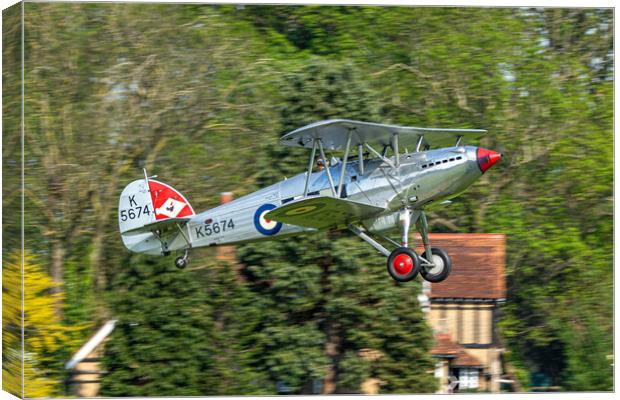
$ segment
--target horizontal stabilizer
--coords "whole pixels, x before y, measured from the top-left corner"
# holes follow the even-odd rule
[[[151,232],[158,230],[160,231],[164,231],[171,228],[177,229],[176,227],[177,223],[181,228],[191,219],[188,217],[183,217],[181,218],[170,218],[164,219],[151,223],[123,232],[121,233],[124,235],[135,235],[144,233]]]
[[[384,208],[357,202],[325,196],[317,196],[293,201],[269,211],[265,216],[266,219],[309,228],[323,229],[337,226],[344,225],[370,217],[385,211]]]

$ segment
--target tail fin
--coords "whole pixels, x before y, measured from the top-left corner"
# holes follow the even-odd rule
[[[179,192],[167,184],[148,178],[145,173],[145,178],[134,181],[125,187],[120,197],[118,210],[119,218],[119,229],[125,246],[131,251],[158,254],[166,250],[166,245],[153,235],[149,226],[160,228],[165,220],[169,219],[177,221],[196,215],[188,200]]]

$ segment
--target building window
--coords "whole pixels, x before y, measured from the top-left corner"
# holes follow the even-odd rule
[[[441,308],[440,309],[439,324],[439,332],[444,333],[445,333],[449,332],[448,327],[448,320],[446,315],[447,311],[445,306]]]
[[[462,308],[458,308],[460,309],[457,309],[457,330],[456,339],[458,344],[463,343],[462,330],[463,332],[463,315],[464,311]]]
[[[464,389],[477,389],[479,385],[478,378],[479,373],[478,369],[474,368],[461,368],[459,372],[459,389],[463,390]]]
[[[434,377],[437,378],[443,378],[444,372],[444,367],[443,362],[439,362],[437,363],[436,363],[434,371]]]
[[[480,322],[481,310],[479,309],[474,309],[474,335],[473,342],[476,343],[481,343],[480,336]]]

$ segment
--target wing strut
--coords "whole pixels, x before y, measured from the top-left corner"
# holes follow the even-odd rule
[[[364,173],[364,167],[363,148],[363,144],[359,144],[358,147],[358,151],[359,171],[360,175],[363,175]]]
[[[313,145],[309,162],[307,174],[305,184],[303,198],[307,197],[308,190],[310,178],[312,174],[313,164],[314,166],[314,160],[316,152],[317,143],[317,139],[313,140]]]
[[[349,152],[350,148],[352,134],[354,129],[350,129],[347,136],[347,140],[342,164],[340,177],[339,180],[339,184],[336,198],[340,198],[341,193],[344,182],[344,180],[346,169]]]
[[[338,188],[336,190],[329,166],[324,169],[327,175],[331,191],[334,198],[340,198],[344,184],[346,169],[350,152],[352,137],[355,128],[353,128],[348,130],[346,145],[340,172]],[[325,163],[327,162],[325,155],[322,140],[318,138],[313,140],[311,155],[309,160],[303,195],[303,198],[306,198],[308,193],[310,177],[311,177],[316,153],[317,143],[320,153],[320,154]],[[359,148],[361,174],[363,174],[363,149],[360,143]]]
[[[364,144],[368,150],[384,162],[391,166],[391,167],[395,169],[396,167],[392,162],[391,160],[390,160],[386,157],[382,155],[373,148],[367,143],[364,143]]]
[[[318,139],[318,144],[321,156],[326,166],[325,168],[330,186],[330,188],[334,198],[338,198],[335,190],[334,185],[329,166],[327,164],[327,159],[326,159],[321,139]]]
[[[395,162],[395,166],[398,167],[400,163],[399,161],[398,138],[398,133],[394,133],[392,137],[392,148],[394,156]]]
[[[424,139],[424,136],[422,135],[420,135],[417,142],[416,147],[416,152],[420,152],[420,149]]]

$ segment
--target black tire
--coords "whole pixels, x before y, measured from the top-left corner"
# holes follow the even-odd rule
[[[387,263],[387,268],[388,272],[393,279],[399,282],[408,282],[415,278],[420,271],[420,260],[416,253],[412,249],[405,247],[399,247],[393,251],[388,258]]]
[[[427,257],[426,251],[422,256],[423,258],[429,261],[441,262],[441,264],[436,266],[429,269],[422,267],[420,272],[423,278],[424,279],[429,282],[436,283],[444,281],[449,275],[451,271],[452,263],[451,259],[447,252],[440,248],[433,247],[431,250],[433,257],[431,258]]]
[[[180,256],[175,259],[175,266],[179,269],[183,269],[187,266],[188,262],[187,258],[183,257],[184,256]]]

